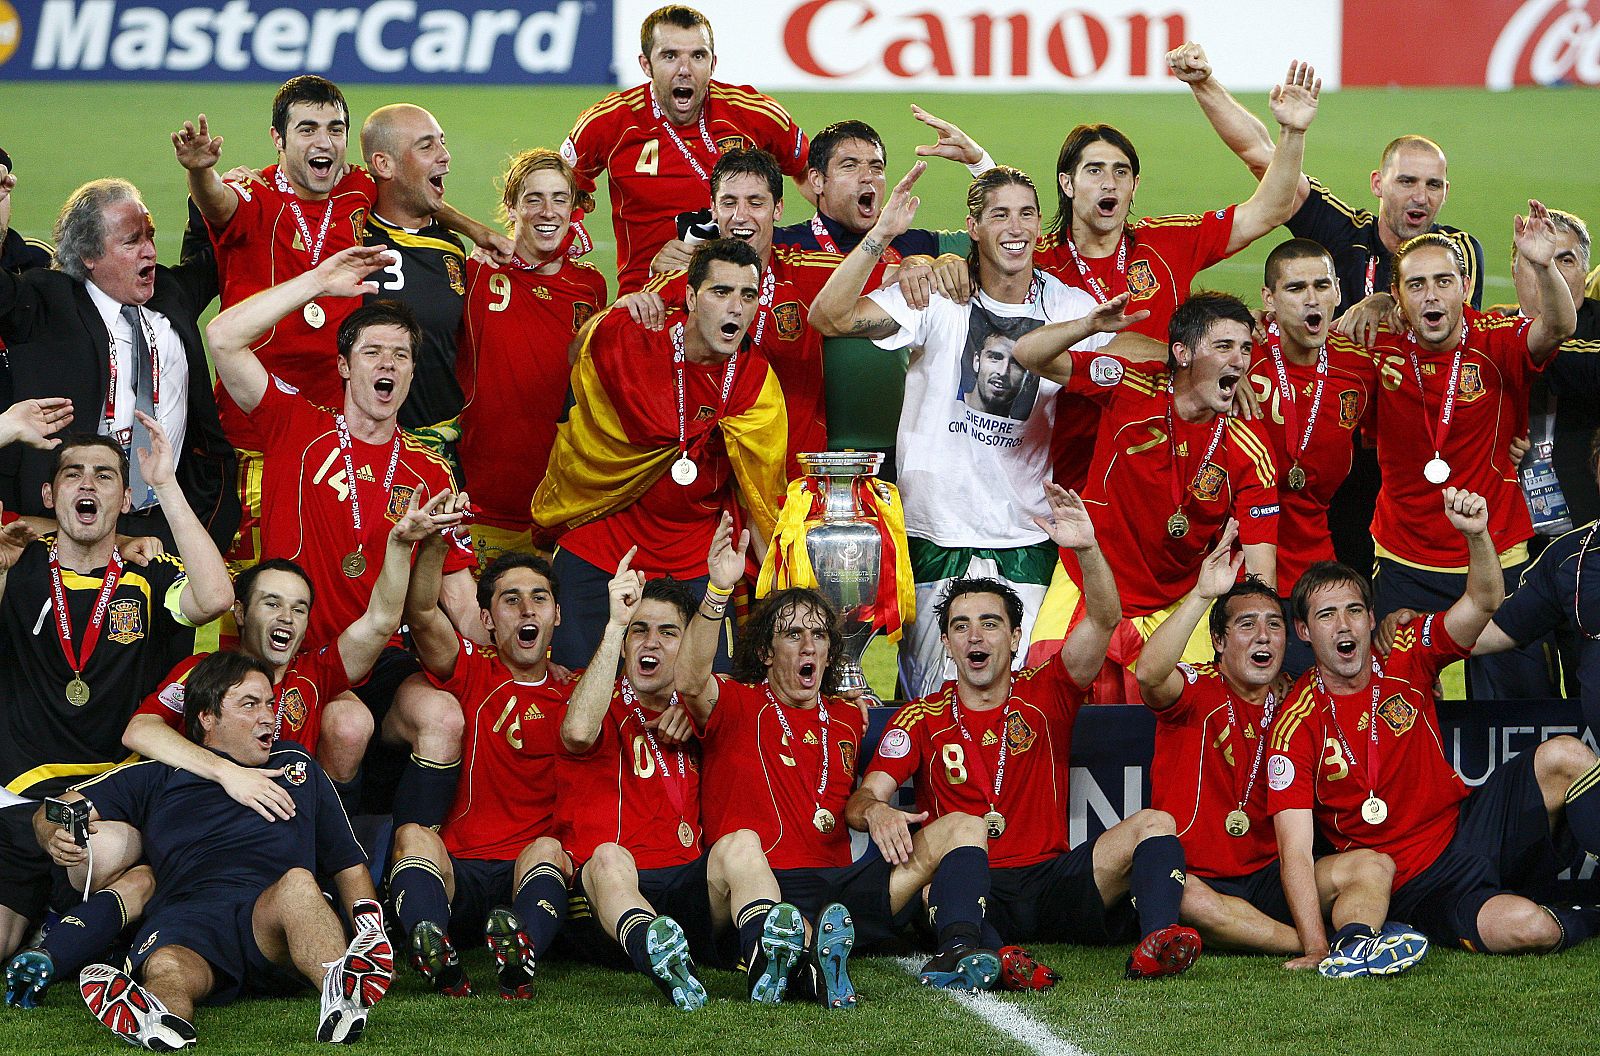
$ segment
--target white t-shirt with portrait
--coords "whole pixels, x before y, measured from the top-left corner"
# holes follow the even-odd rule
[[[1029,303],[1002,303],[977,290],[967,306],[934,294],[926,310],[910,309],[897,285],[868,295],[901,326],[894,335],[874,342],[887,351],[912,346],[897,439],[897,483],[903,497],[907,533],[947,547],[1011,548],[1044,542],[1048,537],[1031,520],[1045,515],[1048,507],[1043,488],[1052,473],[1051,448],[1058,384],[1022,370],[1010,361],[1009,348],[1024,334],[1042,325],[1085,317],[1097,304],[1090,295],[1036,270]],[[1114,335],[1096,333],[1073,348],[1090,352],[1107,344]]]

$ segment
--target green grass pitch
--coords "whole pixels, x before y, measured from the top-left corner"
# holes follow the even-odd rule
[[[1437,1054],[1588,1052],[1599,1027],[1600,944],[1557,957],[1502,960],[1437,951],[1409,977],[1336,983],[1280,971],[1276,959],[1206,955],[1186,977],[1140,986],[1119,980],[1125,950],[1040,949],[1066,978],[1053,993],[998,998],[1089,1053],[1266,1054],[1374,1051]],[[512,1005],[490,996],[457,1003],[430,996],[409,972],[374,1014],[363,1048],[393,1053],[935,1053],[1028,1051],[946,996],[925,991],[893,960],[861,959],[856,974],[865,1002],[854,1014],[827,1014],[814,1007],[747,1008],[734,975],[709,973],[714,1006],[696,1017],[677,1014],[643,978],[554,962],[542,966],[537,999]],[[1326,95],[1309,137],[1307,168],[1357,206],[1371,205],[1366,179],[1385,141],[1415,131],[1437,138],[1450,156],[1451,195],[1442,217],[1483,240],[1489,263],[1486,300],[1509,300],[1510,217],[1532,196],[1598,220],[1595,174],[1600,167],[1600,92],[1553,88],[1496,94],[1465,90],[1337,92]],[[18,163],[19,182],[13,224],[25,234],[44,237],[70,188],[92,177],[122,174],[140,186],[157,219],[163,261],[175,260],[185,188],[167,136],[184,119],[204,110],[225,139],[224,165],[270,163],[269,86],[11,84],[3,88],[0,141]],[[891,183],[910,165],[913,145],[930,140],[908,112],[913,100],[969,130],[999,161],[1028,169],[1040,182],[1049,216],[1055,155],[1066,129],[1080,121],[1108,120],[1131,134],[1146,170],[1136,205],[1139,213],[1194,212],[1242,200],[1254,184],[1216,139],[1187,95],[953,95],[789,93],[784,105],[810,131],[847,116],[869,120],[887,139]],[[577,113],[603,90],[352,86],[348,95],[358,119],[380,104],[407,99],[429,107],[441,120],[454,156],[447,194],[456,206],[487,219],[499,197],[493,183],[510,152],[559,144]],[[201,1052],[312,1053],[316,1002],[309,996],[299,1001],[258,1001],[198,1014]],[[0,1010],[0,1052],[38,1054],[124,1051],[86,1015],[71,987],[61,986],[37,1014]],[[952,228],[962,223],[965,172],[937,161],[920,185],[923,225]],[[1255,299],[1270,238],[1202,276],[1206,284]],[[615,255],[604,201],[590,230],[599,244],[593,260],[612,275]],[[875,646],[867,667],[880,689],[892,680],[888,650]],[[487,958],[480,951],[467,959],[478,982],[493,986]],[[804,219],[810,210],[790,187],[788,220]],[[1244,102],[1265,115],[1264,96],[1251,93]]]

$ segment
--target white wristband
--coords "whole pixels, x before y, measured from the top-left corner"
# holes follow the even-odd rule
[[[982,155],[979,161],[973,164],[967,166],[968,170],[975,178],[997,165],[987,151],[980,147],[982,151]]]

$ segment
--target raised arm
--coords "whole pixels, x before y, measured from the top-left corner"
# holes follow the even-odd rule
[[[1013,349],[1014,360],[1030,371],[1064,386],[1068,384],[1072,376],[1072,360],[1070,354],[1074,347],[1096,333],[1116,333],[1150,316],[1148,309],[1126,314],[1124,310],[1129,302],[1130,294],[1124,293],[1099,304],[1082,318],[1048,324],[1031,331],[1018,340]],[[1137,342],[1117,340],[1112,343],[1123,346],[1115,349],[1108,345],[1103,351],[1114,355],[1137,349],[1154,359],[1156,347],[1165,356],[1165,346],[1141,336]]]
[[[52,435],[71,425],[74,415],[71,399],[66,397],[49,397],[17,401],[0,414],[0,449],[18,442],[42,450],[52,450],[61,444],[61,438]]]
[[[1306,131],[1316,114],[1321,84],[1310,64],[1291,62],[1285,81],[1274,87],[1269,95],[1269,104],[1280,129],[1279,142],[1271,161],[1255,192],[1236,209],[1226,253],[1235,253],[1290,219],[1299,207]]]
[[[1530,358],[1537,364],[1542,364],[1552,356],[1560,345],[1574,333],[1577,323],[1576,307],[1569,287],[1553,261],[1557,251],[1556,230],[1546,207],[1537,200],[1530,200],[1528,217],[1514,216],[1515,244],[1518,256],[1532,267],[1538,281],[1540,310],[1530,324],[1527,337]]]
[[[914,118],[935,131],[937,137],[934,144],[916,146],[915,153],[918,157],[937,157],[954,161],[965,166],[974,178],[996,165],[987,151],[958,126],[936,116],[913,103],[911,107]]]
[[[917,162],[895,186],[872,229],[835,270],[812,303],[808,318],[810,325],[826,336],[851,336],[873,338],[886,338],[896,333],[901,327],[882,307],[861,294],[874,268],[891,242],[910,227],[921,200],[910,191],[926,169],[927,162]]]
[[[216,228],[226,227],[238,209],[239,197],[225,185],[217,170],[224,137],[210,135],[206,115],[200,114],[195,122],[185,121],[182,129],[170,135],[177,159],[186,171],[189,194],[208,224]]]
[[[1083,576],[1082,592],[1085,604],[1085,618],[1066,636],[1060,655],[1069,675],[1080,688],[1089,688],[1104,664],[1110,639],[1122,618],[1119,595],[1112,571],[1097,541],[1093,523],[1086,506],[1077,494],[1046,481],[1045,489],[1049,507],[1049,518],[1033,518],[1059,548],[1074,550]]]
[[[434,677],[443,680],[453,676],[460,643],[449,619],[439,607],[439,599],[445,555],[448,544],[442,535],[432,534],[416,550],[412,564],[410,582],[405,604],[405,620],[411,634],[412,648],[425,670]]]
[[[699,726],[703,730],[718,700],[718,684],[712,669],[728,597],[743,573],[751,532],[747,529],[741,532],[736,543],[733,538],[731,514],[724,510],[708,554],[709,581],[706,595],[687,629],[677,657],[675,683],[680,702]]]
[[[1152,633],[1141,651],[1136,672],[1142,699],[1151,710],[1161,712],[1177,701],[1186,682],[1177,668],[1188,640],[1215,600],[1231,588],[1244,564],[1244,553],[1233,550],[1238,534],[1238,523],[1230,518],[1217,545],[1204,560],[1195,586],[1184,596],[1179,605]]]
[[[248,415],[260,404],[270,376],[251,348],[281,319],[319,297],[355,297],[378,292],[376,284],[362,280],[388,263],[391,251],[386,248],[356,246],[341,251],[308,272],[304,272],[283,283],[263,290],[217,315],[207,327],[206,338],[219,379],[240,408]]]
[[[143,479],[154,491],[166,519],[187,575],[184,588],[180,595],[180,608],[185,619],[195,626],[203,625],[221,615],[234,601],[232,581],[217,546],[196,516],[175,479],[175,457],[165,429],[153,418],[136,409],[135,415],[150,433],[150,448],[139,448],[135,453]]]
[[[1446,488],[1444,494],[1445,513],[1452,526],[1466,538],[1469,550],[1469,562],[1466,588],[1463,594],[1444,614],[1444,626],[1450,637],[1465,650],[1473,647],[1505,597],[1503,573],[1488,528],[1487,502],[1483,497],[1464,489]]]
[[[627,630],[643,601],[644,576],[629,566],[639,547],[634,546],[625,554],[608,586],[609,607],[607,623],[597,650],[571,695],[560,731],[563,746],[574,755],[586,754],[595,744],[608,708]]]

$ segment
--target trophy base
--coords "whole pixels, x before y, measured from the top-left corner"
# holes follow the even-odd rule
[[[870,704],[882,703],[870,687],[858,662],[847,658],[841,665],[835,693],[842,696],[858,693]]]

